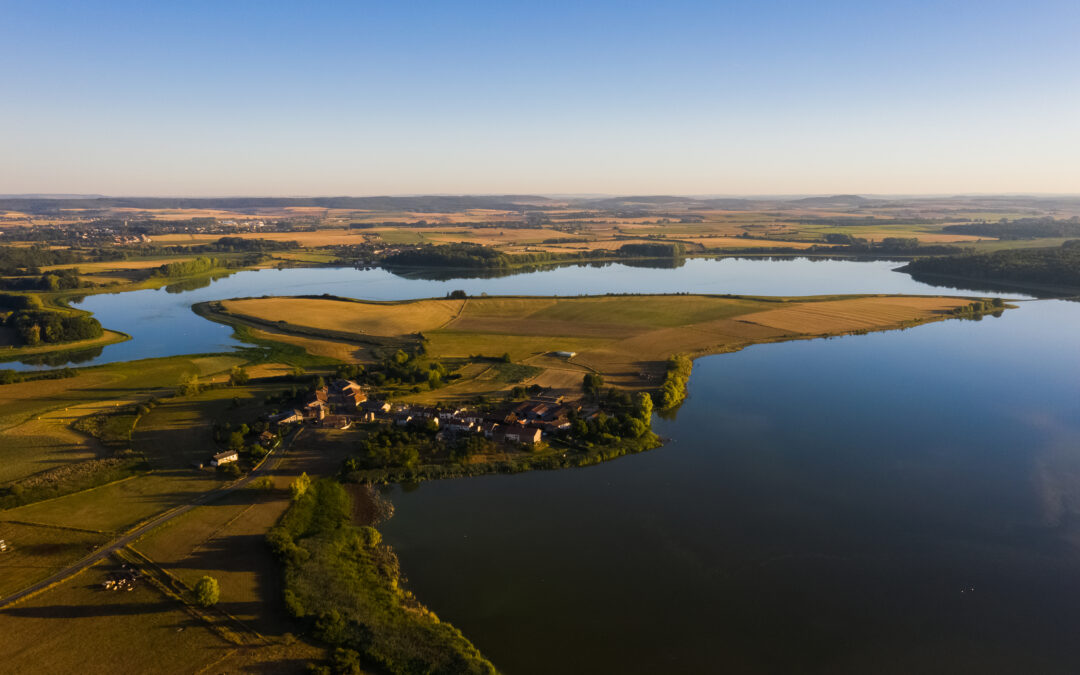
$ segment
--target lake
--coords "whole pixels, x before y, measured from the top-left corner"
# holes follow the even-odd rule
[[[765,345],[697,360],[687,399],[674,420],[655,420],[655,431],[671,440],[664,448],[584,469],[444,481],[388,490],[397,513],[379,528],[398,553],[411,590],[439,616],[457,626],[506,673],[776,673],[1077,672],[1080,665],[1080,441],[1080,303],[1032,301],[995,319],[939,322],[904,331]]]
[[[688,399],[673,419],[655,419],[654,428],[669,441],[663,448],[589,468],[434,482],[388,490],[397,514],[380,528],[397,551],[411,588],[435,612],[464,631],[502,670],[514,673],[1077,672],[1080,660],[1075,634],[1080,621],[1080,362],[1075,335],[1080,326],[1080,303],[1028,300],[999,318],[946,321],[894,332],[757,346],[696,361]],[[379,269],[321,268],[240,272],[197,289],[90,296],[81,304],[109,327],[133,334],[134,340],[106,348],[89,363],[233,349],[229,328],[201,319],[189,310],[194,302],[241,296],[324,293],[383,300],[440,296],[459,288],[471,294],[590,294],[614,292],[682,292],[790,295],[845,293],[998,294],[933,287],[892,271],[901,263],[807,260],[691,260],[678,268],[656,269],[618,265],[562,267],[498,278],[411,279]]]
[[[941,288],[912,280],[908,275],[891,271],[904,263],[888,261],[856,261],[809,259],[691,259],[675,268],[655,268],[613,264],[563,266],[493,278],[467,278],[425,279],[394,274],[384,269],[324,268],[297,268],[244,271],[211,281],[201,288],[188,289],[189,284],[179,284],[161,289],[91,295],[75,306],[92,312],[104,327],[127,333],[134,339],[57,360],[48,357],[25,363],[4,363],[0,367],[21,370],[48,368],[71,363],[89,365],[173,355],[228,351],[240,346],[229,327],[200,318],[190,310],[196,302],[249,296],[327,294],[377,300],[395,300],[444,296],[457,288],[472,294],[509,295],[515,294],[560,295],[619,293],[723,293],[769,295],[807,295],[845,293],[898,293],[1026,297],[1018,294]]]

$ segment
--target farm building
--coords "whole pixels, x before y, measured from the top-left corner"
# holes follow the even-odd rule
[[[329,389],[329,403],[334,406],[351,410],[358,407],[367,400],[367,396],[362,387],[355,382],[343,379],[339,379],[330,384]]]
[[[219,466],[238,461],[239,457],[236,451],[229,450],[214,454],[210,462],[211,466]]]
[[[572,351],[555,351],[554,354],[556,357],[567,358],[571,358],[576,356],[576,352]]]
[[[271,416],[269,419],[272,424],[280,425],[293,423],[303,421],[303,414],[298,410],[293,409]]]
[[[368,400],[362,403],[361,407],[365,412],[380,413],[386,413],[390,411],[391,407],[390,403],[384,401]]]
[[[350,429],[353,421],[351,417],[346,415],[336,415],[328,415],[321,420],[321,426],[328,428],[334,428],[342,430]]]
[[[504,426],[499,426],[494,431],[492,437],[496,442],[513,442],[522,443],[528,445],[534,445],[540,442],[542,434],[541,429],[534,427]]]
[[[326,404],[320,400],[313,400],[307,403],[306,403],[303,409],[303,418],[305,419],[318,421],[323,419],[326,415]]]

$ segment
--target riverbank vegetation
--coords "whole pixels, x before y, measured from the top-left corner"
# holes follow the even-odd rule
[[[675,354],[668,358],[663,381],[657,393],[657,407],[662,411],[668,411],[680,405],[685,398],[687,384],[692,371],[692,361],[686,354]]]
[[[988,282],[1032,284],[1063,287],[1080,288],[1080,240],[1070,240],[1058,247],[1004,250],[989,253],[917,259],[900,269],[915,276],[924,274],[963,278]]]
[[[457,629],[439,620],[402,587],[397,559],[373,527],[353,525],[351,518],[352,507],[349,495],[337,481],[325,479],[313,482],[298,494],[287,512],[266,537],[272,549],[280,557],[284,570],[284,594],[286,607],[293,616],[305,623],[315,638],[340,649],[335,660],[341,662],[353,661],[358,668],[362,659],[390,673],[494,674],[495,669]]]

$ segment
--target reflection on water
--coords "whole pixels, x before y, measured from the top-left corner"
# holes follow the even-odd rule
[[[1040,300],[980,322],[948,321],[902,331],[759,346],[697,360],[687,400],[674,421],[655,420],[656,431],[672,441],[661,449],[585,469],[424,483],[416,492],[390,491],[396,514],[381,529],[398,554],[413,591],[441,617],[457,625],[501,668],[513,673],[1076,672],[1080,663],[1080,574],[1080,361],[1074,337],[1080,326],[1080,305]]]
[[[57,353],[48,353],[27,357],[20,363],[30,366],[42,366],[53,367],[88,363],[101,356],[104,347],[95,347],[81,350],[76,350]],[[9,364],[0,364],[0,368],[10,368]]]
[[[972,291],[934,288],[891,270],[901,264],[887,261],[851,261],[808,259],[730,259],[687,259],[675,267],[638,267],[620,263],[591,263],[524,271],[482,271],[471,277],[458,270],[400,276],[384,269],[322,268],[270,269],[232,273],[225,277],[171,285],[165,289],[87,296],[79,306],[93,313],[105,327],[132,335],[132,340],[105,347],[103,353],[88,363],[104,363],[180,354],[218,352],[238,347],[228,327],[202,319],[191,312],[190,305],[201,301],[269,295],[317,295],[325,293],[366,299],[389,300],[445,296],[458,288],[474,295],[569,295],[619,293],[699,293],[767,295],[806,295],[848,293],[968,294]],[[19,369],[40,368],[41,364],[5,365]],[[1016,293],[991,294],[1018,297]],[[653,265],[665,261],[641,261]]]

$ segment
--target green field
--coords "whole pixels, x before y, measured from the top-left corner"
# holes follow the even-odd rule
[[[111,561],[98,564],[76,578],[0,612],[0,641],[4,672],[63,673],[151,673],[242,672],[304,673],[308,663],[322,658],[322,650],[297,641],[267,641],[261,644],[239,645],[225,639],[185,609],[184,605],[140,581],[131,592],[102,590],[102,581],[119,566]]]
[[[85,556],[94,549],[106,542],[109,537],[105,534],[59,527],[51,527],[0,519],[0,538],[7,542],[9,549],[0,556],[0,597],[16,592],[45,578]]]
[[[169,395],[185,376],[211,377],[245,361],[238,356],[216,356],[175,357],[113,364],[78,370],[75,378],[33,381],[0,386],[0,431],[4,441],[0,451],[0,486],[70,463],[102,456],[103,450],[97,441],[73,430],[70,426],[80,417],[117,408],[155,396]]]

